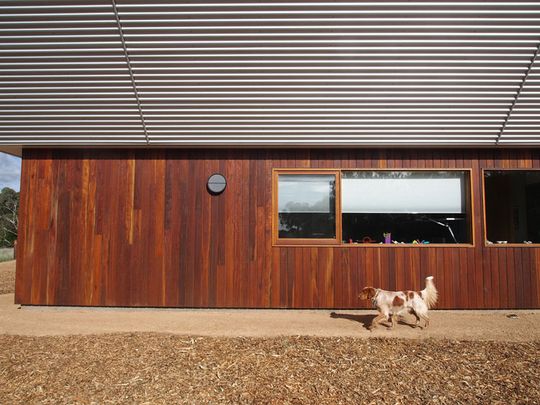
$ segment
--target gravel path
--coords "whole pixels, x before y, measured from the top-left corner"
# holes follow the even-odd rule
[[[15,277],[15,261],[10,261],[6,262],[0,262],[0,294],[14,293]]]
[[[498,404],[521,403],[538,404],[540,399],[540,343],[463,342],[444,340],[415,340],[294,337],[270,338],[225,338],[148,334],[118,334],[94,336],[36,337],[0,336],[0,397],[3,403],[17,404],[40,403],[189,403],[193,404],[220,403],[320,404],[365,403],[459,404],[482,403]]]

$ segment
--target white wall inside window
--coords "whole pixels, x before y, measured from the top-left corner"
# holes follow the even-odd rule
[[[316,213],[330,213],[332,208],[331,200],[335,198],[335,175],[303,175],[286,174],[278,176],[278,211],[281,213],[301,213],[305,212]]]
[[[346,172],[342,181],[342,213],[433,213],[460,214],[465,212],[465,172],[376,172],[368,171],[366,172]]]

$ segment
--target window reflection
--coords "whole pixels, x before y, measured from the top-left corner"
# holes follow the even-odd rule
[[[519,170],[499,171],[484,171],[486,218],[486,226],[488,243],[496,243],[500,244],[511,243],[540,243],[540,171],[523,171]]]
[[[323,174],[279,174],[278,179],[278,230],[280,238],[336,238],[335,200],[336,176]]]

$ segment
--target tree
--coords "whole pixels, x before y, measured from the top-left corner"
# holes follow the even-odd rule
[[[4,187],[0,192],[0,247],[11,247],[14,245],[14,241],[17,239],[18,223],[19,193],[8,187]]]

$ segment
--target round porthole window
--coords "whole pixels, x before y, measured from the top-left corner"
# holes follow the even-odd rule
[[[208,178],[207,187],[208,190],[211,194],[216,195],[220,194],[225,190],[226,186],[226,180],[224,176],[216,173],[217,174],[213,174]]]

